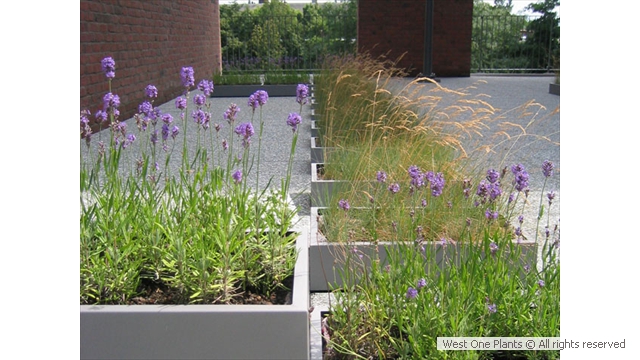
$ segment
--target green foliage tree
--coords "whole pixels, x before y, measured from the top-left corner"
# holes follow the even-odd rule
[[[222,50],[224,67],[243,70],[258,69],[264,70],[277,68],[290,69],[318,67],[323,55],[350,52],[355,52],[357,5],[355,0],[337,4],[307,4],[301,12],[278,0],[273,0],[253,9],[239,4],[220,5]]]
[[[530,56],[531,62],[530,66],[536,68],[543,68],[550,69],[554,64],[554,59],[560,59],[560,19],[555,12],[555,8],[560,5],[560,0],[545,0],[540,3],[531,3],[526,8],[542,15],[529,23],[528,30],[531,34],[527,39],[526,44],[526,51]]]
[[[522,52],[523,47],[521,31],[527,27],[527,19],[523,16],[511,14],[511,1],[495,1],[495,5],[491,5],[480,0],[474,0],[474,14],[472,24],[472,69],[476,70],[491,69],[519,69],[526,68],[528,64],[528,59]]]

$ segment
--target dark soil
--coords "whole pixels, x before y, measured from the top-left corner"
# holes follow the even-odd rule
[[[189,303],[189,298],[185,299],[184,294],[180,294],[178,290],[166,286],[163,282],[144,279],[139,289],[139,295],[127,300],[122,304],[131,305],[180,305]],[[291,304],[291,294],[293,283],[293,277],[289,277],[283,281],[284,288],[282,287],[276,289],[270,294],[266,294],[262,291],[255,289],[248,289],[245,293],[241,289],[227,302],[223,302],[221,299],[198,303],[199,304],[243,304],[266,305],[282,305]]]

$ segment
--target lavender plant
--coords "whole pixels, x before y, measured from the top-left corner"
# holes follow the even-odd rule
[[[385,247],[386,263],[377,252],[353,252],[353,237],[345,241],[342,253],[341,287],[333,290],[337,300],[324,322],[322,331],[326,344],[326,358],[403,358],[462,359],[492,356],[486,352],[441,351],[436,349],[436,338],[442,336],[496,337],[503,336],[559,337],[559,279],[560,265],[555,251],[547,251],[544,266],[538,266],[534,250],[517,236],[512,228],[495,225],[498,210],[510,200],[497,195],[492,200],[491,184],[498,186],[500,180],[507,181],[496,171],[490,168],[485,179],[479,182],[475,199],[459,206],[473,206],[477,211],[485,213],[480,232],[459,237],[441,236],[428,233],[429,219],[424,218],[402,225],[410,227],[402,230],[396,222],[390,228],[390,234],[396,239],[408,240]],[[429,188],[432,196],[447,196],[447,188],[438,175],[422,172],[416,165],[408,168],[411,186]],[[557,359],[559,351],[534,351],[518,350],[508,355],[531,359]],[[345,218],[345,225],[353,222],[355,214],[349,208],[349,199],[340,199],[335,218]],[[523,167],[516,163],[513,174],[513,186],[520,188],[524,185]],[[545,178],[551,176],[552,163],[546,161],[542,167]],[[378,194],[375,204],[387,211],[382,197]],[[379,171],[378,182],[383,186],[387,173]],[[522,214],[505,221],[523,223]],[[422,203],[397,216],[403,216],[418,208]],[[548,236],[559,242],[559,231]],[[370,207],[362,212],[378,212],[377,208]],[[354,235],[353,228],[340,230]],[[474,203],[483,201],[484,206],[475,207]],[[471,189],[466,183],[463,189]],[[498,202],[506,203],[500,208]]]
[[[247,188],[247,178],[252,170],[247,160],[254,130],[251,122],[239,122],[240,108],[233,103],[222,116],[229,122],[229,137],[221,137],[222,124],[211,125],[212,116],[208,100],[214,88],[212,81],[202,80],[197,85],[192,67],[183,67],[179,73],[185,91],[174,103],[182,124],[177,124],[172,115],[153,104],[161,90],[150,84],[144,90],[145,98],[134,117],[135,127],[119,119],[120,98],[111,90],[111,81],[115,76],[116,62],[111,58],[104,58],[102,65],[109,87],[101,109],[95,113],[95,118],[108,134],[91,131],[89,110],[82,110],[80,122],[82,135],[80,214],[80,304],[209,303],[237,303],[243,301],[243,291],[248,289],[269,297],[277,289],[284,288],[288,277],[292,276],[296,258],[295,240],[298,235],[290,231],[296,212],[289,202],[276,194]],[[173,173],[171,158],[176,148],[182,148],[179,168]],[[195,144],[188,144],[187,132],[196,134]],[[235,136],[241,145],[234,149]],[[261,98],[264,106],[267,96],[266,92]],[[257,228],[270,230],[267,234]],[[101,140],[107,134],[108,141]]]

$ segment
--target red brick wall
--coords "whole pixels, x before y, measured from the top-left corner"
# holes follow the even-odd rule
[[[154,103],[161,104],[181,94],[180,69],[184,66],[194,67],[196,84],[203,78],[211,79],[214,70],[221,68],[221,62],[218,0],[199,0],[195,1],[175,0],[120,0],[81,0],[80,5],[80,109],[90,109],[92,114],[102,108],[102,98],[108,90],[107,80],[101,70],[101,60],[110,55],[116,62],[116,75],[112,82],[112,90],[121,99],[120,118],[124,120],[133,116],[144,97],[144,88],[149,84],[156,85],[159,94]]]
[[[386,54],[389,59],[395,59],[404,54],[398,65],[410,71],[410,75],[417,75],[423,71],[424,45],[424,28],[426,5],[426,0],[358,0],[358,51],[366,51],[375,57]],[[434,0],[433,53],[432,62],[433,72],[438,76],[469,76],[471,63],[471,37],[473,6],[473,0]]]

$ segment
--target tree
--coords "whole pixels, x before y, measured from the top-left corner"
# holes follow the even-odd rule
[[[560,19],[555,12],[555,8],[560,5],[560,0],[545,0],[540,3],[531,3],[526,8],[542,15],[540,17],[530,22],[527,29],[531,34],[527,39],[526,43],[528,52],[532,61],[531,66],[535,68],[542,68],[551,69],[554,59],[559,59],[560,55],[560,46],[559,42],[560,36]]]
[[[526,68],[529,60],[522,54],[523,43],[522,45],[521,31],[527,27],[527,19],[523,16],[511,14],[510,2],[496,1],[496,5],[491,5],[480,0],[474,0],[474,14],[472,24],[472,69],[480,70],[485,69],[503,69]]]

